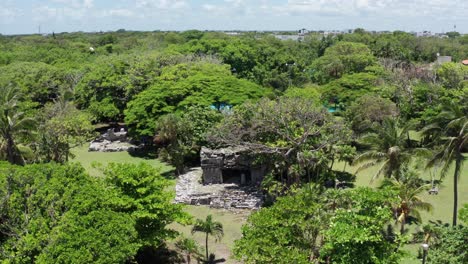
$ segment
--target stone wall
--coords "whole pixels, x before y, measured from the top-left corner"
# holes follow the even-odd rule
[[[221,167],[207,166],[203,166],[202,164],[203,172],[203,182],[207,184],[209,183],[212,184],[219,184],[223,183],[222,172]]]
[[[206,184],[218,184],[223,183],[223,170],[239,170],[239,181],[242,185],[246,183],[246,176],[245,172],[250,172],[250,184],[253,185],[261,182],[267,170],[266,166],[256,165],[254,163],[254,158],[255,154],[247,147],[237,146],[238,147],[233,147],[218,149],[210,149],[202,146],[200,157],[201,155],[201,165],[203,172],[203,182]]]
[[[233,184],[216,184],[204,185],[200,182],[203,172],[201,168],[192,168],[186,173],[178,177],[176,187],[175,186],[176,192],[175,202],[196,205],[206,205],[215,208],[222,208],[230,210],[243,209],[256,209],[260,208],[264,200],[264,194],[253,186],[240,186]]]

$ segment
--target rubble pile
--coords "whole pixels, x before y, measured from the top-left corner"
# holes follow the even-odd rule
[[[195,168],[183,175],[179,176],[176,186],[176,195],[175,202],[196,205],[207,205],[214,208],[235,209],[259,209],[263,203],[263,197],[262,193],[252,186],[241,187],[236,184],[214,184],[204,185],[201,183],[202,179],[202,172],[201,168]]]
[[[134,145],[129,142],[127,137],[127,133],[122,127],[117,133],[112,129],[110,129],[105,133],[95,140],[91,142],[88,151],[93,152],[91,151],[102,152],[112,152],[129,151],[129,152],[137,150],[139,146]]]

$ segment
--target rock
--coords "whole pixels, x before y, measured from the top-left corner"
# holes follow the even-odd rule
[[[114,129],[109,129],[106,133],[102,134],[99,138],[91,142],[88,151],[93,152],[91,151],[106,152],[118,152],[125,151],[132,152],[137,150],[143,147],[142,145],[138,146],[129,143],[127,137],[127,133],[122,127],[119,132],[114,132]]]
[[[240,187],[234,184],[215,184],[203,185],[199,183],[202,176],[202,172],[201,168],[194,168],[185,174],[179,176],[176,186],[176,195],[175,202],[196,205],[208,205],[213,208],[222,208],[230,210],[239,209],[259,209],[263,203],[263,196],[256,188],[251,186],[247,187]]]

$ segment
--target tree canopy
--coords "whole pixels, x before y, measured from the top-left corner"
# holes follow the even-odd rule
[[[246,80],[238,79],[232,75],[228,67],[223,65],[199,62],[201,63],[180,64],[170,67],[164,69],[162,73],[151,87],[137,95],[134,100],[130,101],[125,112],[125,121],[135,134],[146,136],[150,136],[154,135],[157,118],[165,114],[181,111],[191,106],[196,105],[211,107],[220,110],[240,104],[250,99],[256,99],[269,94],[268,90]]]
[[[337,192],[332,191],[322,194],[317,190],[306,187],[290,195],[279,198],[273,206],[262,209],[249,217],[248,222],[242,229],[243,237],[237,241],[234,249],[235,255],[246,263],[308,263],[316,261],[330,261],[334,263],[374,263],[378,262],[391,263],[398,263],[400,255],[397,244],[395,244],[391,236],[387,236],[383,230],[392,217],[390,204],[393,198],[391,192],[380,192],[365,188]]]
[[[172,196],[164,189],[168,184],[155,169],[143,165],[112,165],[106,170],[107,180],[93,178],[87,174],[81,166],[74,164],[65,165],[49,164],[28,165],[23,167],[0,164],[0,196],[4,198],[0,202],[0,250],[1,258],[9,263],[31,263],[37,261],[41,263],[55,262],[60,263],[123,263],[132,259],[143,245],[159,245],[160,241],[174,235],[174,231],[166,229],[167,225],[176,220],[181,221],[187,218],[180,206],[171,203]]]

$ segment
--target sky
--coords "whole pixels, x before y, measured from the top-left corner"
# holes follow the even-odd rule
[[[123,29],[151,31],[156,30],[186,30],[190,29],[207,30],[296,30],[304,28],[311,30],[339,30],[359,28],[370,30],[391,30],[444,32],[456,30],[462,33],[468,33],[468,0],[0,0],[0,35],[38,33],[40,28],[41,33],[82,31],[91,32]]]

